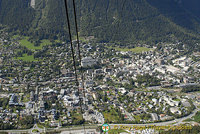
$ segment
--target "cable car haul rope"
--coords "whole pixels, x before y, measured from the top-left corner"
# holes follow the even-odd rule
[[[79,84],[77,72],[75,57],[73,45],[72,39],[71,28],[69,19],[68,4],[67,0],[64,0],[65,4],[65,6],[67,21],[68,29],[70,41],[71,49],[73,61],[74,70],[76,83],[77,91],[78,91],[79,103],[81,111],[82,118],[83,120],[83,111],[82,104],[83,104],[81,99],[80,94]],[[80,64],[81,62],[81,57],[80,48],[80,44],[78,32],[78,27],[77,20],[76,11],[75,0],[73,0],[74,18],[75,18],[74,22],[75,21],[76,34],[78,47],[79,59]],[[83,89],[84,91],[84,80],[83,76],[82,67],[81,65],[81,76]],[[84,133],[86,133],[85,129],[85,125],[83,124],[84,129]],[[85,91],[84,93],[84,98],[85,96]]]

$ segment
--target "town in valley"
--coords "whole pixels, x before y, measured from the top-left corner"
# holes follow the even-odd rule
[[[181,42],[177,41],[174,43],[162,43],[151,46],[144,44],[132,44],[128,45],[109,43],[96,43],[94,37],[88,37],[81,40],[81,54],[82,58],[81,63],[79,60],[76,39],[74,41],[78,80],[78,87],[75,77],[71,53],[70,44],[59,40],[43,40],[35,41],[27,36],[17,35],[13,35],[7,32],[3,26],[1,26],[0,33],[0,123],[1,130],[20,129],[28,129],[33,128],[36,123],[40,128],[48,130],[49,128],[59,129],[67,126],[84,124],[88,125],[95,124],[136,124],[163,123],[172,121],[172,124],[182,124],[199,125],[200,120],[196,120],[195,116],[200,116],[200,112],[198,112],[200,108],[200,52],[186,52],[186,46]]]

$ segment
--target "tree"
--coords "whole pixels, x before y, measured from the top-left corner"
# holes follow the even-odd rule
[[[139,85],[141,85],[145,83],[147,87],[148,86],[156,86],[160,85],[160,80],[157,78],[153,76],[148,75],[150,74],[145,74],[143,75],[137,75],[137,81]]]
[[[19,120],[19,125],[23,127],[24,128],[29,128],[33,127],[34,123],[34,117],[31,115],[24,117]]]
[[[105,91],[105,95],[102,97],[104,102],[107,102],[108,101],[107,94]]]

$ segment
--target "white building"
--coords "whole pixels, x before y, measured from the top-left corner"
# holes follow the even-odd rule
[[[152,120],[154,121],[158,120],[158,117],[156,113],[151,113]]]
[[[35,0],[31,0],[30,6],[33,8],[35,8]]]
[[[84,57],[81,62],[81,64],[83,67],[92,66],[96,64],[96,60],[91,57]]]
[[[176,114],[181,114],[181,112],[178,107],[171,107],[170,110],[171,113]]]

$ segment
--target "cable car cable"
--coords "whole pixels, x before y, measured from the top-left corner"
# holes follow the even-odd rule
[[[86,103],[86,98],[85,91],[84,88],[85,90],[84,83],[83,68],[83,66],[81,64],[82,58],[80,50],[80,43],[78,29],[77,16],[76,9],[76,5],[75,0],[73,0],[74,15],[75,23],[76,31],[76,35],[78,47],[79,59],[80,65],[81,75],[82,85],[85,101],[85,105]]]
[[[75,57],[74,52],[72,38],[71,30],[69,17],[68,8],[67,0],[64,0],[65,4],[66,15],[67,19],[68,29],[70,41],[71,46],[71,50],[73,59],[74,71],[75,75],[76,85],[78,89],[79,102],[81,111],[82,118],[83,120],[83,115],[82,102],[80,96],[79,84],[78,79],[76,65]],[[84,133],[86,133],[85,130],[85,124],[84,127]]]

